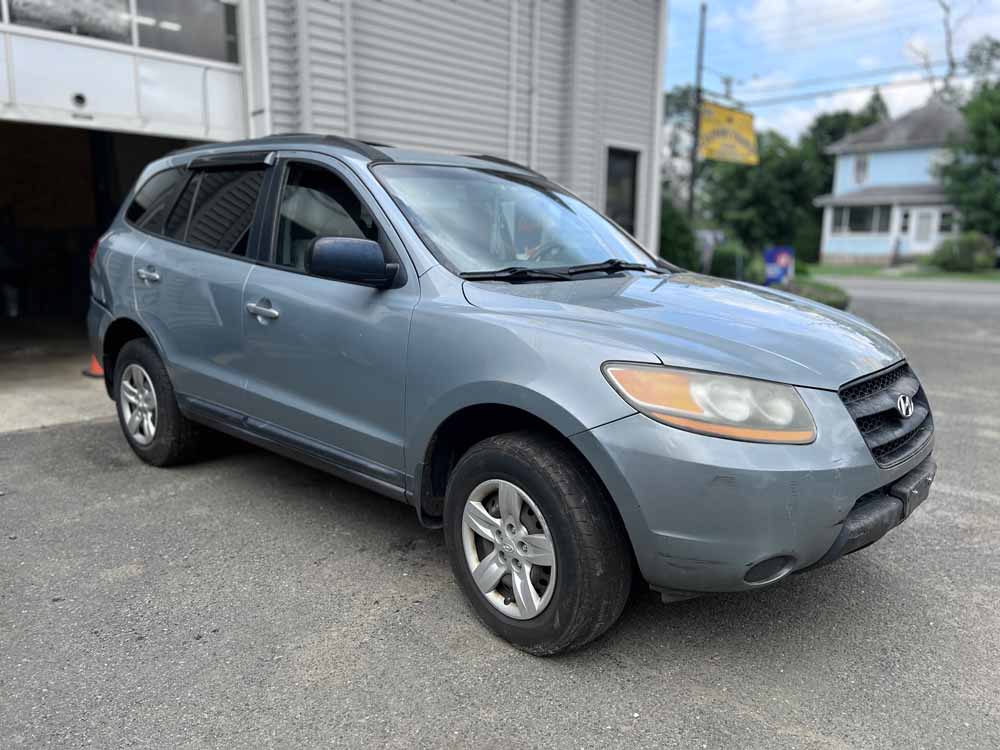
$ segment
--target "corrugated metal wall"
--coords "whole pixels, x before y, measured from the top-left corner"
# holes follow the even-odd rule
[[[641,150],[639,234],[645,240],[649,207],[658,194],[649,166],[656,150],[657,54],[661,0],[311,0],[261,0],[266,3],[267,40],[272,126],[276,132],[306,130],[344,134],[372,141],[451,152],[492,154],[523,162],[564,183],[598,206],[603,205],[606,152],[609,143]]]

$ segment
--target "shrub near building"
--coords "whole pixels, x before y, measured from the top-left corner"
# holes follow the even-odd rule
[[[995,263],[995,251],[992,241],[986,236],[979,232],[970,231],[964,233],[957,237],[944,240],[939,244],[930,257],[930,263],[946,271],[967,272],[985,271],[992,268]]]

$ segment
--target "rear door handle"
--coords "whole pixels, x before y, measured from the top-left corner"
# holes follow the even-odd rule
[[[249,314],[256,317],[259,323],[263,323],[267,320],[275,320],[279,318],[279,312],[270,306],[270,301],[263,299],[256,303],[251,302],[246,304],[246,309]]]
[[[160,277],[159,273],[155,271],[155,269],[151,267],[141,268],[137,269],[136,274],[140,279],[148,283],[154,283],[160,281]]]

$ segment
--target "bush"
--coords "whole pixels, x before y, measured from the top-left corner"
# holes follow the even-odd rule
[[[742,280],[745,276],[752,259],[749,252],[738,240],[727,240],[716,247],[713,253],[710,271],[710,275],[729,279]]]
[[[837,286],[814,281],[810,279],[797,279],[789,285],[788,291],[793,293],[842,310],[846,310],[849,304],[850,298],[844,290]]]
[[[660,219],[660,257],[683,268],[695,271],[700,271],[701,257],[691,225],[686,215],[675,206],[665,189],[662,201]]]
[[[957,237],[944,240],[939,244],[930,257],[930,263],[946,271],[973,272],[985,270],[992,268],[995,262],[995,252],[992,241],[983,234],[976,232],[965,232]]]
[[[758,285],[764,285],[766,278],[766,266],[763,256],[758,253],[754,253],[750,259],[748,264],[744,267],[744,276],[743,280]]]

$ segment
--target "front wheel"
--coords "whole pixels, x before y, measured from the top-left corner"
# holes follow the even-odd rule
[[[490,629],[522,650],[538,655],[549,655],[579,647],[596,638],[613,625],[623,610],[631,588],[632,558],[622,523],[593,472],[574,451],[556,438],[533,432],[516,432],[488,438],[472,447],[459,461],[449,480],[445,508],[445,535],[453,571],[479,617]]]

